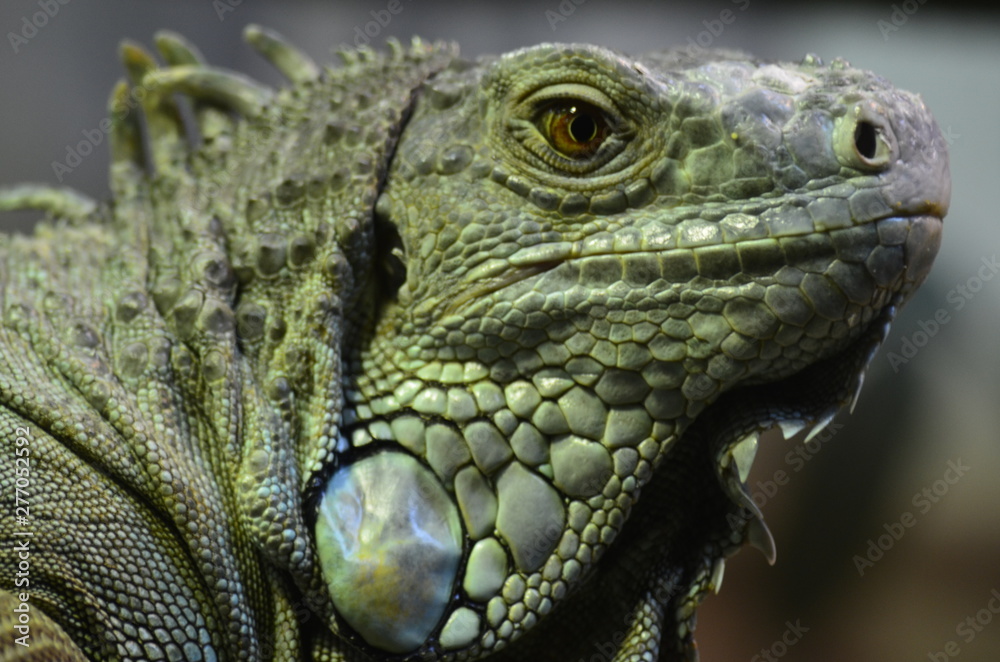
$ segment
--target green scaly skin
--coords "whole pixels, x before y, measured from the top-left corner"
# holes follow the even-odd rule
[[[773,542],[743,486],[761,430],[780,424],[787,435],[825,423],[852,397],[896,310],[924,279],[936,253],[950,188],[945,141],[920,99],[844,62],[763,63],[739,53],[670,51],[633,58],[591,46],[544,45],[470,63],[441,44],[344,53],[345,66],[323,70],[271,32],[250,27],[247,38],[292,81],[280,92],[204,64],[194,48],[172,33],[157,36],[163,68],[137,46],[122,47],[128,77],[110,98],[113,200],[99,205],[68,191],[26,186],[0,193],[0,209],[36,207],[53,215],[32,237],[0,236],[0,590],[0,658],[43,660],[580,660],[692,660],[695,606],[720,582],[724,559],[748,540],[773,559]],[[192,148],[176,104],[178,91],[191,101],[202,144]],[[29,608],[30,647],[19,646],[18,608]]]

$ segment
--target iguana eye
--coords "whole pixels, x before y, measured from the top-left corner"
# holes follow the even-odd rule
[[[585,102],[575,100],[556,103],[545,110],[539,120],[539,129],[553,149],[569,159],[587,158],[593,155],[606,140],[610,131],[609,123],[600,110]]]
[[[625,148],[634,134],[634,127],[619,110],[610,97],[596,88],[579,83],[562,83],[542,88],[519,101],[508,126],[513,135],[529,152],[535,165],[550,173],[574,176],[593,174],[614,160]]]

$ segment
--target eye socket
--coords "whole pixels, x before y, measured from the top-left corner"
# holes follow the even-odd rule
[[[593,156],[607,139],[611,132],[611,126],[602,111],[588,103],[578,100],[563,100],[548,106],[542,113],[537,123],[538,129],[552,148],[564,157],[571,159],[585,159]]]

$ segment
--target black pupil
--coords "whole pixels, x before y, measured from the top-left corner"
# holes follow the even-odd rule
[[[574,141],[582,143],[588,142],[596,135],[597,129],[596,121],[588,114],[583,113],[577,115],[571,119],[568,127],[570,136]]]
[[[867,159],[871,159],[875,156],[877,148],[877,130],[870,122],[859,122],[856,127],[854,134],[855,146],[858,153],[863,157]]]

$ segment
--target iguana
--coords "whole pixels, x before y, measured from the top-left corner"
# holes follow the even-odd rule
[[[0,236],[0,635],[3,660],[694,660],[694,607],[721,582],[724,559],[748,541],[773,558],[773,542],[744,486],[761,430],[818,431],[852,397],[894,314],[926,276],[937,250],[950,189],[945,141],[920,98],[842,60],[768,64],[738,52],[673,50],[632,57],[594,46],[547,44],[468,62],[451,45],[424,42],[344,52],[341,68],[323,68],[271,31],[251,26],[247,39],[291,81],[280,91],[205,63],[193,46],[171,32],[155,39],[164,65],[132,43],[121,49],[128,76],[112,90],[108,123],[112,198],[100,205],[67,190],[31,185],[5,191],[0,207],[46,209],[52,217],[31,236]]]

